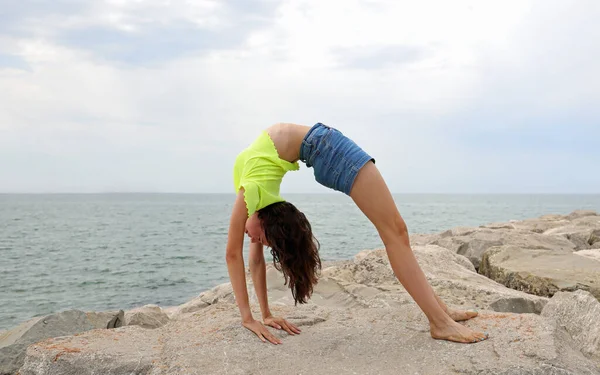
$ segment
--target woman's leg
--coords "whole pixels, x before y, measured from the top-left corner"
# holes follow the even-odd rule
[[[440,304],[419,265],[410,247],[409,238],[406,226],[396,207],[395,203],[385,182],[374,163],[368,162],[360,171],[351,190],[350,195],[357,205],[376,227],[386,249],[393,270],[396,276],[429,319],[431,336],[435,338],[467,343],[482,340],[487,337],[483,333],[474,331],[454,321],[444,310]]]

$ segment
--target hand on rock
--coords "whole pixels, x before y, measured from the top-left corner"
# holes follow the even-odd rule
[[[264,324],[280,330],[285,330],[288,334],[293,335],[298,334],[302,331],[298,327],[291,323],[280,317],[270,316],[264,319]]]
[[[276,345],[281,344],[281,341],[270,332],[268,330],[261,322],[254,320],[246,322],[242,322],[243,326],[253,332],[264,342],[268,341]]]

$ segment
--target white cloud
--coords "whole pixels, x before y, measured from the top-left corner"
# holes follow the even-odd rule
[[[528,175],[516,156],[499,149],[477,150],[448,136],[472,130],[543,126],[550,116],[576,111],[575,117],[597,120],[573,125],[580,129],[597,122],[600,87],[596,66],[600,53],[597,43],[600,30],[595,21],[600,14],[597,3],[520,1],[458,2],[341,1],[292,0],[255,4],[277,8],[272,19],[247,27],[241,44],[171,56],[166,49],[164,61],[150,66],[112,61],[84,43],[73,47],[60,41],[60,32],[101,26],[128,33],[151,34],[157,28],[169,29],[184,20],[220,36],[232,29],[243,11],[231,12],[235,5],[219,2],[157,1],[97,1],[80,13],[36,17],[32,35],[0,35],[0,52],[16,54],[30,66],[32,71],[0,68],[0,148],[0,164],[20,163],[0,172],[0,191],[107,190],[230,191],[231,163],[238,151],[252,141],[261,129],[279,120],[309,124],[320,121],[337,126],[374,154],[393,191],[488,191],[507,186],[506,179],[519,180],[524,190],[537,189],[544,177],[551,189],[561,189],[567,184],[548,171]],[[319,190],[306,171],[289,177],[283,187],[289,191]],[[68,167],[69,173],[60,173],[61,180],[34,171],[44,165],[43,157]],[[541,162],[552,156],[532,150],[527,160]],[[581,156],[557,152],[561,160],[582,161]],[[502,170],[502,160],[510,160],[515,172]],[[591,179],[586,184],[600,190],[600,181]],[[476,178],[485,172],[486,182]]]

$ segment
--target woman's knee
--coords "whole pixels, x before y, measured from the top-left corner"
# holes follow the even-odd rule
[[[384,244],[400,241],[402,242],[409,243],[409,235],[407,226],[403,218],[399,214],[392,219],[389,226],[388,226],[382,231],[381,236]]]

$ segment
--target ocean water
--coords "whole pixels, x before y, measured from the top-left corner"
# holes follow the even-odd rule
[[[169,306],[185,303],[203,291],[229,280],[224,259],[229,216],[234,196],[211,194],[112,194],[19,195],[0,194],[0,330],[7,329],[33,317],[73,308],[89,311],[128,309],[146,304]],[[475,226],[487,223],[534,217],[552,213],[566,214],[576,209],[592,209],[600,212],[600,195],[407,195],[393,196],[412,233],[431,233],[457,226]],[[375,229],[349,198],[341,194],[287,194],[286,198],[298,206],[308,217],[321,244],[321,255],[324,260],[348,259],[361,250],[383,247]],[[244,252],[247,258],[247,240]]]

